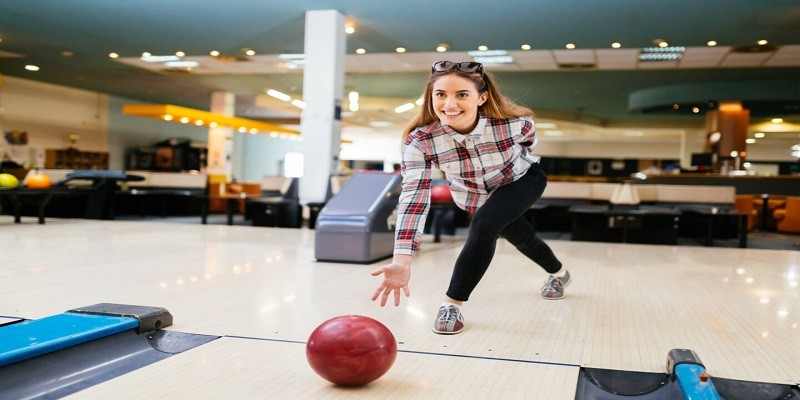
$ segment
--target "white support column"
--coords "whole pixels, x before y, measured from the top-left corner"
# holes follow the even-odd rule
[[[346,48],[345,17],[336,10],[316,10],[306,12],[304,49],[305,59],[303,83],[303,100],[306,105],[301,116],[301,133],[303,137],[304,175],[300,180],[299,193],[302,203],[325,201],[330,174],[338,170],[341,126],[341,101],[344,90],[344,59]]]
[[[207,172],[210,175],[225,175],[226,181],[230,181],[232,172],[233,130],[229,127],[215,127],[209,129],[208,141]],[[211,98],[211,103],[210,112],[230,116],[234,116],[235,112],[235,94],[228,92],[213,92]]]

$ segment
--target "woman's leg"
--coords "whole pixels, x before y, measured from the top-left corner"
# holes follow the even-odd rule
[[[510,239],[522,252],[547,269],[557,271],[561,265],[546,245],[535,237],[533,229],[522,217],[523,213],[531,207],[541,195],[546,185],[546,178],[538,164],[533,164],[525,176],[512,183],[498,189],[474,215],[470,224],[467,240],[456,262],[447,295],[451,300],[466,301],[485,273],[494,255],[497,240],[502,234]]]

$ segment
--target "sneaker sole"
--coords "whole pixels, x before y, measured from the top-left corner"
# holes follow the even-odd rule
[[[460,333],[463,331],[463,327],[461,330],[452,332],[443,331],[439,331],[435,329],[432,329],[433,332],[438,334],[445,335],[452,335]]]

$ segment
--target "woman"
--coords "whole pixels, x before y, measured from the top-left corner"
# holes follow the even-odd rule
[[[564,288],[570,281],[569,274],[547,245],[536,236],[533,228],[523,215],[543,193],[547,180],[539,165],[540,158],[532,153],[536,140],[531,110],[513,103],[499,92],[490,74],[484,71],[480,63],[440,61],[433,64],[424,94],[422,110],[418,116],[405,130],[402,157],[402,192],[399,202],[393,261],[373,272],[373,276],[384,275],[384,279],[371,300],[381,297],[381,306],[385,305],[389,296],[393,294],[395,307],[399,305],[401,289],[408,298],[412,262],[420,242],[425,221],[430,205],[431,167],[444,171],[456,205],[473,215],[466,242],[455,264],[449,287],[432,329],[439,334],[453,334],[462,332],[464,325],[460,307],[481,280],[493,257],[497,239],[503,237],[550,274],[542,288],[542,297],[549,299],[564,298]]]

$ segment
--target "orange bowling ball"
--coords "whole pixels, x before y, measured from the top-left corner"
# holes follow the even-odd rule
[[[28,188],[37,189],[43,189],[50,188],[52,185],[51,179],[46,175],[38,173],[28,177],[25,182]]]

